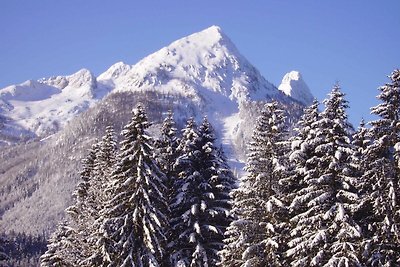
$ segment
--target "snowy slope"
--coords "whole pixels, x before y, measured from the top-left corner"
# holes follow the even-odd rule
[[[31,131],[31,135],[44,136],[56,132],[61,128],[71,119],[81,112],[87,109],[104,96],[107,92],[105,88],[97,86],[96,78],[87,69],[83,69],[69,76],[59,76],[37,81],[29,80],[21,84],[9,86],[0,90],[0,113],[9,119],[8,123],[3,131],[15,128],[25,129],[26,134]],[[18,135],[22,133],[16,131],[15,134]]]
[[[308,106],[309,105],[311,104],[314,98],[310,91],[310,90],[307,85],[303,79],[301,74],[297,71],[291,71],[284,76],[281,83],[278,88],[280,91],[284,92],[287,96],[291,96],[291,97]]]
[[[158,90],[166,93],[198,96],[206,91],[217,93],[238,103],[247,100],[258,100],[263,99],[267,96],[275,96],[280,94],[275,87],[264,79],[258,71],[239,53],[237,49],[227,36],[216,25],[181,39],[150,55],[131,67],[122,63],[117,63],[98,77],[98,83],[113,84],[117,90]]]

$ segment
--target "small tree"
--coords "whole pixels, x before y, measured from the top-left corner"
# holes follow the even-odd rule
[[[68,226],[68,223],[64,221],[58,225],[57,229],[50,237],[47,251],[40,258],[40,267],[70,267],[77,266],[76,257],[77,259],[76,250],[76,241],[74,237],[76,236],[75,230]]]
[[[102,211],[104,210],[106,203],[110,200],[111,196],[107,190],[107,186],[111,180],[111,175],[117,160],[117,144],[114,130],[112,126],[106,127],[106,132],[102,139],[98,144],[97,154],[93,164],[93,171],[88,192],[89,197],[86,199],[87,204],[90,208],[90,218],[86,218],[87,221],[88,241],[90,248],[88,252],[88,255],[80,264],[87,266],[99,265],[102,261],[102,257],[100,252],[102,249],[98,247],[101,246],[102,233],[100,230],[103,222]]]

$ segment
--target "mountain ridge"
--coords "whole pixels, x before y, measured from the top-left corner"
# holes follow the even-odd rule
[[[240,105],[246,101],[256,101],[268,98],[282,98],[288,96],[298,100],[295,94],[287,94],[266,80],[254,66],[243,56],[225,33],[217,26],[212,26],[204,30],[179,39],[144,58],[132,66],[119,61],[96,77],[88,69],[82,69],[70,75],[64,76],[55,76],[38,80],[29,80],[18,85],[10,85],[0,90],[0,114],[6,118],[0,128],[0,144],[13,144],[12,140],[28,140],[36,137],[43,138],[63,128],[65,124],[78,114],[93,106],[106,95],[117,91],[154,90],[169,94],[176,94],[193,97],[195,101],[201,102],[203,98],[217,98],[227,103],[233,101]],[[305,104],[310,103],[299,100]]]

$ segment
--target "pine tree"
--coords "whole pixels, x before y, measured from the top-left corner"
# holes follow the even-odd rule
[[[218,253],[223,247],[224,232],[230,221],[230,200],[229,193],[234,185],[234,178],[225,161],[220,150],[216,148],[214,132],[206,117],[198,130],[192,117],[183,130],[183,136],[179,148],[181,152],[175,168],[180,174],[174,183],[175,195],[171,204],[172,210],[172,217],[171,224],[172,232],[170,245],[171,251],[171,265],[176,266],[182,265],[195,267],[206,266],[215,266],[219,259]]]
[[[165,236],[163,230],[168,222],[165,213],[168,209],[165,199],[165,187],[163,183],[166,177],[160,170],[153,156],[152,138],[148,136],[146,130],[150,125],[143,107],[139,105],[134,112],[132,120],[125,126],[122,132],[124,139],[121,143],[121,148],[115,170],[112,175],[112,180],[109,191],[113,196],[103,212],[104,222],[102,227],[104,232],[103,261],[103,265],[114,266],[160,266],[164,251]]]
[[[353,153],[351,160],[351,164],[350,166],[355,175],[358,179],[355,185],[360,197],[359,207],[358,208],[354,215],[355,220],[362,228],[363,236],[365,239],[365,235],[368,231],[368,221],[371,217],[372,213],[372,206],[369,200],[369,196],[364,193],[368,191],[374,186],[370,182],[373,180],[364,180],[364,171],[370,168],[369,163],[367,157],[367,150],[371,143],[371,137],[370,132],[368,128],[366,128],[365,121],[362,119],[358,128],[356,132],[355,131],[352,137]]]
[[[277,101],[266,105],[260,116],[258,117],[251,141],[249,145],[249,153],[245,168],[248,172],[247,176],[243,177],[239,188],[233,191],[233,211],[237,219],[230,224],[227,233],[229,237],[225,240],[226,244],[225,248],[222,252],[222,259],[221,266],[282,266],[282,253],[284,249],[284,241],[283,234],[285,227],[284,217],[287,211],[280,199],[282,189],[279,183],[284,167],[282,162],[285,149],[286,134],[283,111],[278,108]]]
[[[86,203],[90,208],[90,217],[86,219],[88,223],[87,226],[89,249],[87,255],[89,255],[81,263],[82,266],[91,266],[95,265],[98,266],[102,261],[102,257],[100,252],[102,249],[102,242],[98,240],[102,240],[102,232],[100,231],[103,220],[101,214],[106,204],[110,199],[111,195],[107,191],[107,185],[110,181],[112,172],[117,161],[117,144],[114,130],[112,126],[106,127],[106,132],[102,139],[98,144],[97,154],[93,164],[93,171],[91,175],[89,191],[88,193],[89,197],[87,198]]]
[[[366,161],[369,168],[364,170],[363,182],[371,186],[369,187],[364,187],[363,194],[367,198],[372,209],[365,221],[365,227],[369,230],[367,234],[368,240],[365,253],[367,264],[373,266],[394,266],[400,264],[400,211],[399,207],[400,187],[399,183],[400,171],[399,161],[400,127],[400,70],[395,70],[389,77],[391,82],[379,88],[381,92],[378,96],[382,103],[371,109],[373,114],[378,115],[380,119],[370,122],[371,128],[372,143],[366,150]]]
[[[215,266],[219,259],[218,252],[222,250],[223,246],[224,234],[232,220],[231,212],[231,203],[230,192],[236,187],[236,181],[229,167],[223,154],[222,148],[218,149],[215,145],[216,139],[213,129],[206,116],[199,128],[199,133],[201,140],[203,156],[202,158],[204,175],[207,179],[211,187],[208,202],[205,202],[207,210],[205,222],[208,223],[204,226],[205,230],[201,231],[203,235],[207,236],[207,246],[210,251],[210,256],[208,256],[210,262],[210,266]]]
[[[58,225],[56,230],[50,237],[47,251],[40,258],[40,267],[70,267],[77,266],[76,257],[76,241],[74,237],[76,235],[75,230],[68,226],[68,223],[65,221]]]
[[[98,149],[98,143],[95,143],[89,151],[88,156],[82,160],[83,168],[80,175],[82,181],[78,184],[77,188],[74,193],[75,199],[76,200],[75,204],[67,208],[66,212],[70,218],[59,225],[55,233],[49,241],[48,250],[43,257],[42,265],[50,264],[51,267],[54,259],[62,263],[68,264],[72,266],[82,265],[82,261],[90,255],[90,245],[88,242],[90,224],[93,222],[91,214],[91,209],[89,205],[91,181],[94,171],[94,162],[95,162]]]
[[[318,120],[311,124],[312,134],[311,139],[306,141],[302,146],[303,153],[297,163],[302,163],[297,167],[297,172],[302,175],[302,188],[295,193],[291,208],[295,212],[291,221],[293,225],[291,233],[292,239],[289,243],[290,249],[285,254],[292,259],[291,266],[357,266],[361,263],[358,254],[361,235],[361,228],[353,221],[353,214],[357,209],[359,199],[354,185],[357,179],[349,166],[352,153],[352,148],[349,137],[351,127],[347,120],[346,109],[348,105],[339,87],[335,86],[330,94],[330,98],[324,101],[325,108]]]
[[[172,183],[175,180],[176,174],[173,167],[176,160],[178,156],[178,150],[179,140],[177,136],[177,129],[176,129],[172,111],[168,111],[167,117],[165,118],[161,128],[161,135],[159,139],[155,142],[155,146],[157,157],[156,159],[163,172],[167,178],[168,195],[172,194],[170,193],[171,189]]]
[[[194,237],[191,240],[190,234],[185,232],[186,228],[193,227],[193,223],[190,219],[191,212],[186,210],[190,204],[190,202],[193,198],[189,190],[193,190],[192,186],[199,186],[199,182],[198,182],[200,174],[198,172],[194,173],[193,163],[191,159],[198,148],[199,139],[199,135],[194,118],[189,118],[185,127],[182,131],[182,137],[179,144],[178,149],[179,156],[174,165],[174,171],[178,174],[172,185],[172,193],[170,203],[171,212],[170,225],[171,229],[169,235],[168,245],[170,257],[170,264],[173,266],[188,266],[194,245],[189,244],[191,241],[195,242]]]
[[[172,111],[169,110],[165,119],[161,127],[161,134],[159,138],[155,143],[156,157],[157,163],[159,164],[160,168],[166,177],[165,186],[166,184],[166,199],[169,204],[172,200],[173,192],[173,183],[177,176],[177,174],[174,169],[174,165],[176,161],[179,154],[178,152],[179,140],[177,136],[177,129],[176,129]],[[171,240],[171,229],[168,228],[164,230],[167,236],[167,240]],[[167,254],[163,263],[167,267],[169,264],[169,257]],[[169,221],[170,217],[170,214],[167,214]]]
[[[296,193],[305,186],[304,182],[304,178],[306,170],[313,168],[312,163],[308,161],[313,155],[313,151],[315,150],[316,124],[320,117],[320,114],[318,109],[319,103],[316,99],[310,106],[304,109],[304,113],[294,130],[294,135],[289,139],[290,146],[288,159],[290,163],[287,172],[287,177],[282,179],[280,182],[286,184],[287,204],[290,206]]]

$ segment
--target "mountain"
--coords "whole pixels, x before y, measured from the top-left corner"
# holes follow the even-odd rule
[[[143,59],[133,66],[120,62],[115,64],[97,78],[86,69],[69,76],[61,76],[10,86],[0,90],[0,138],[3,142],[3,146],[0,150],[0,184],[5,185],[0,188],[0,230],[33,233],[49,232],[53,229],[56,222],[64,216],[64,210],[71,202],[71,195],[79,179],[80,161],[94,140],[102,136],[107,125],[113,125],[118,133],[129,119],[132,110],[138,102],[145,105],[149,118],[154,124],[151,130],[154,135],[158,134],[157,126],[161,123],[167,110],[172,108],[178,126],[183,126],[187,118],[191,116],[199,121],[206,114],[211,121],[233,167],[239,169],[245,156],[246,144],[251,135],[255,120],[265,102],[275,99],[281,103],[288,117],[288,124],[295,122],[302,112],[304,104],[293,96],[285,94],[268,81],[242,56],[229,38],[216,25],[202,31],[180,39]]]
[[[97,85],[96,77],[88,70],[83,69],[69,76],[59,76],[37,81],[30,80],[18,85],[12,85],[0,90],[0,114],[7,119],[3,126],[0,133],[3,143],[10,143],[11,140],[18,140],[14,137],[19,136],[21,140],[37,137],[43,137],[56,132],[62,128],[70,120],[80,113],[86,110],[109,92],[102,87]]]
[[[291,71],[284,76],[281,83],[278,88],[281,91],[287,95],[300,102],[308,106],[309,105],[313,102],[314,98],[310,91],[310,90],[307,85],[303,79],[301,74],[297,71]]]

